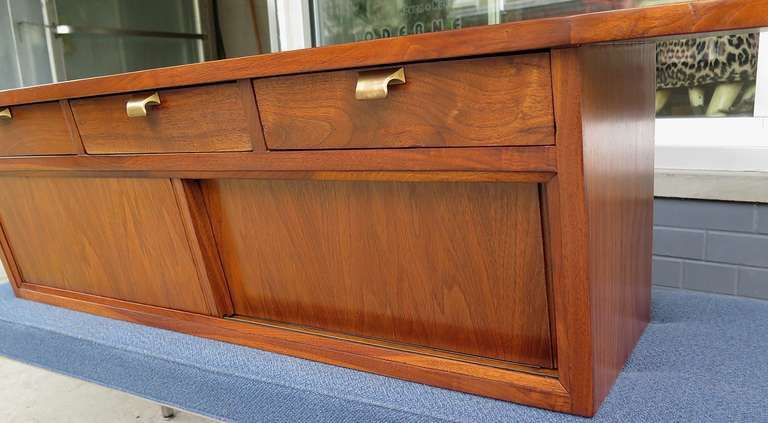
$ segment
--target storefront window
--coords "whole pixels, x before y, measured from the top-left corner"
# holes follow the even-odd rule
[[[458,29],[466,27],[488,24],[488,0],[430,0],[426,1],[406,0],[393,1],[347,0],[317,0],[315,8],[317,26],[316,45],[326,45],[438,31]]]
[[[423,33],[459,29],[474,26],[541,18],[572,15],[581,13],[605,11],[623,8],[648,6],[663,3],[679,2],[681,0],[314,0],[313,5],[313,13],[316,25],[315,44],[317,46]]]
[[[701,116],[717,117],[730,116],[753,116],[756,91],[757,67],[759,33],[748,33],[687,39],[662,41],[657,43],[657,76],[656,109],[658,117]]]

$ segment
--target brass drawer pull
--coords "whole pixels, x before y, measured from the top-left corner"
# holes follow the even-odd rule
[[[361,72],[358,75],[355,96],[356,100],[363,100],[382,99],[387,97],[388,93],[388,86],[391,85],[405,84],[406,80],[403,66],[396,69],[384,69]]]
[[[12,114],[10,108],[6,107],[7,108],[0,109],[0,118],[4,119],[8,119],[8,120],[12,119]]]
[[[147,111],[148,106],[158,105],[162,104],[158,93],[156,92],[150,96],[143,99],[132,99],[127,102],[126,106],[127,116],[130,117],[146,117],[148,112]]]

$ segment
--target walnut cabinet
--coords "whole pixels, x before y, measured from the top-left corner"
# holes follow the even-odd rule
[[[595,413],[649,321],[653,184],[654,50],[653,42],[609,43],[618,40],[766,25],[757,12],[766,2],[723,0],[614,11],[596,18],[589,14],[244,58],[0,92],[0,176],[0,248],[16,294],[22,298],[451,389],[587,416]]]

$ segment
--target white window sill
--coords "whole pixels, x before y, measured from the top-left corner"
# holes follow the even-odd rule
[[[670,131],[663,125],[657,125],[657,144],[655,150],[655,196],[728,201],[768,203],[768,147],[756,145],[745,145],[726,147],[713,145],[670,145],[669,140],[695,140],[698,144],[710,137],[716,138],[719,133],[702,131],[702,125],[688,127],[687,137],[680,137],[680,132]],[[726,140],[733,142],[748,142],[765,135],[761,142],[768,140],[768,134],[759,130],[744,131],[751,135],[747,139],[733,126],[734,132]],[[758,119],[748,119],[743,123],[751,123],[759,121]]]
[[[655,196],[730,201],[768,203],[768,29],[763,29],[760,36],[754,117],[700,118],[669,118],[656,120],[655,185]]]
[[[655,175],[655,196],[668,197],[731,201],[768,203],[768,119],[763,117],[750,118],[702,118],[660,119],[656,120]]]
[[[699,199],[728,201],[768,203],[768,147],[717,147],[656,145],[655,196],[664,197]]]
[[[655,173],[654,193],[656,197],[682,198],[727,201],[768,203],[768,172],[729,171],[670,169],[656,168]]]

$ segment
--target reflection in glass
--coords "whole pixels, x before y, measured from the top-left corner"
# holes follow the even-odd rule
[[[51,70],[48,64],[48,53],[45,34],[42,24],[42,12],[39,1],[25,0],[0,2],[0,89],[7,89],[27,85],[34,85],[51,81]]]
[[[633,7],[679,2],[681,0],[314,0],[314,10],[316,38],[315,42],[317,46],[431,32],[450,30],[497,23],[605,11]]]
[[[9,70],[0,74],[0,89],[76,79],[270,52],[276,49],[268,11],[274,0],[14,0],[9,2],[0,2],[0,70]]]
[[[58,25],[54,44],[60,61],[58,72],[61,79],[74,79],[195,62],[202,58],[196,38],[182,38],[183,34],[197,34],[195,11],[190,7],[186,7],[187,0],[166,0],[162,1],[144,0],[122,1],[87,0],[56,0],[52,14],[52,21]],[[150,34],[154,31],[169,34],[179,34],[179,37],[137,36],[143,32]]]
[[[528,0],[504,0],[500,15],[501,22],[507,22],[531,19],[571,15],[575,14],[606,11],[630,7],[639,7],[652,4],[669,3],[669,0],[655,1],[613,0],[550,0],[546,1]]]
[[[756,79],[759,33],[749,33],[676,40],[661,41],[657,43],[657,81],[656,106],[657,116],[735,116],[739,115],[752,116],[756,92]]]
[[[316,0],[315,9],[317,26],[316,45],[326,45],[438,31],[457,29],[473,26],[488,24],[488,0],[355,0]]]

